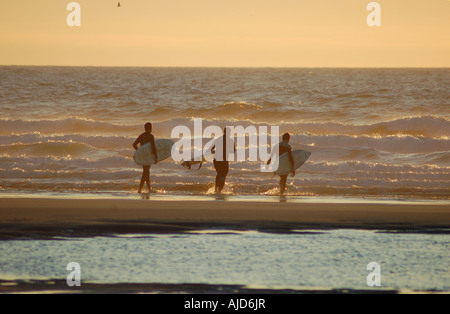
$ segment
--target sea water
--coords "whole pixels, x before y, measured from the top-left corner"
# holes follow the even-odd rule
[[[304,230],[289,234],[260,233],[255,231],[205,230],[193,233],[177,234],[126,235],[115,237],[102,237],[43,241],[39,240],[15,241],[0,241],[0,278],[12,280],[19,279],[64,279],[71,273],[66,268],[69,263],[75,262],[80,265],[82,283],[159,283],[180,284],[189,283],[242,285],[252,288],[318,290],[339,289],[362,289],[375,290],[392,289],[400,291],[450,291],[450,238],[445,234],[390,233],[375,231],[351,230]],[[372,271],[366,268],[372,261],[380,265],[380,287],[369,287],[366,280]]]
[[[170,138],[173,127],[183,125],[192,128],[194,118],[202,118],[205,125],[279,126],[281,133],[290,131],[292,148],[308,150],[313,154],[307,162],[288,183],[288,195],[296,197],[338,197],[388,199],[449,200],[450,190],[450,69],[244,69],[222,68],[106,68],[84,67],[0,67],[0,193],[43,194],[47,193],[118,194],[123,196],[136,191],[142,170],[132,160],[133,152],[132,143],[144,130],[144,123],[153,121],[155,138]],[[186,169],[169,159],[151,168],[151,180],[155,193],[172,196],[205,196],[213,191],[215,171],[211,163],[206,163],[200,171]],[[265,198],[277,194],[278,178],[259,172],[261,163],[246,161],[231,164],[225,194]]]

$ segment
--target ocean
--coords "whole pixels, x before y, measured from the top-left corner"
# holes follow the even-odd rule
[[[144,130],[144,122],[153,122],[155,138],[170,138],[173,127],[183,125],[193,128],[193,118],[202,118],[204,125],[233,126],[279,126],[281,133],[290,132],[292,148],[308,150],[313,154],[293,179],[289,178],[287,195],[293,198],[349,198],[419,200],[448,200],[450,195],[450,75],[450,69],[349,69],[315,68],[302,69],[242,68],[121,68],[1,66],[0,71],[0,192],[4,193],[65,195],[69,194],[131,196],[136,192],[142,169],[134,163],[132,143]],[[152,188],[156,195],[202,197],[213,193],[215,171],[211,163],[206,163],[201,170],[188,170],[169,159],[151,168]],[[278,179],[270,174],[261,174],[259,162],[232,162],[224,194],[234,197],[272,197],[278,193]]]
[[[126,283],[140,284],[170,284],[175,292],[183,291],[185,284],[201,284],[213,286],[241,285],[234,293],[240,293],[245,289],[264,289],[273,293],[287,289],[307,292],[336,290],[343,293],[353,290],[371,292],[394,291],[398,293],[407,292],[450,292],[450,277],[448,271],[450,267],[448,234],[393,233],[363,230],[302,230],[289,234],[265,233],[254,231],[216,230],[203,230],[180,234],[125,235],[115,237],[71,238],[62,238],[51,241],[33,240],[0,241],[0,278],[19,285],[18,280],[36,280],[34,290],[43,285],[55,290],[48,282],[65,279],[71,271],[66,268],[69,263],[76,262],[80,265],[82,284],[100,284],[119,285],[119,291],[127,291]],[[372,271],[368,266],[372,262],[378,263],[380,270],[380,286],[368,287],[367,279]]]

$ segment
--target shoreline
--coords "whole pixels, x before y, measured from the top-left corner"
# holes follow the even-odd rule
[[[205,294],[212,295],[271,295],[326,294],[448,294],[449,292],[445,290],[418,290],[387,288],[380,287],[366,288],[327,288],[305,287],[256,287],[241,285],[215,284],[195,283],[101,283],[91,282],[83,283],[81,287],[68,287],[66,281],[60,279],[22,280],[0,280],[0,294],[148,294],[165,295],[174,294],[181,295],[185,294],[188,300],[192,294],[199,295]]]
[[[238,285],[194,283],[99,283],[90,282],[83,283],[81,287],[68,287],[65,280],[55,279],[50,279],[46,280],[0,280],[0,294],[40,293],[55,294],[116,294],[120,293],[131,294],[185,294],[213,294],[217,295],[224,294],[248,294],[252,295],[289,294],[396,294],[403,293],[399,290],[386,288],[348,289],[344,288],[340,289],[333,288],[325,289],[310,287],[275,288],[271,287],[251,287],[243,285]],[[424,291],[430,293],[443,293],[446,291]],[[412,291],[412,293],[421,293],[422,291]]]
[[[221,230],[254,230],[262,232],[288,233],[314,229],[342,229],[346,228],[390,231],[399,232],[450,233],[450,205],[446,204],[413,203],[395,204],[370,202],[366,203],[341,202],[337,203],[302,202],[274,202],[193,200],[151,200],[111,199],[72,199],[50,198],[0,198],[0,240],[31,239],[54,239],[60,237],[77,237],[110,236],[126,234],[178,233],[212,229]]]

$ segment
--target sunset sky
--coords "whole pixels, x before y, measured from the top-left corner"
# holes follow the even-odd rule
[[[0,64],[7,65],[173,66],[300,67],[450,67],[450,0],[379,0],[381,7],[381,27],[369,27],[366,22],[369,13],[366,9],[369,0],[197,0],[120,0],[122,7],[117,7],[117,0],[80,0],[82,27],[70,27],[66,24],[68,0],[1,0],[0,21]]]

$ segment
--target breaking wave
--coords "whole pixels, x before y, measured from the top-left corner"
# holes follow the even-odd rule
[[[300,122],[294,123],[276,122],[268,125],[280,126],[280,131],[295,134],[307,134],[320,135],[379,136],[385,137],[398,135],[418,137],[441,138],[446,139],[450,138],[450,119],[427,116],[423,117],[405,118],[367,125],[363,125],[328,122]],[[100,134],[104,135],[125,134],[131,135],[143,132],[143,125],[127,125],[83,119],[77,117],[59,120],[18,120],[0,119],[0,135],[29,133],[56,134]],[[173,128],[182,125],[192,127],[193,122],[192,118],[177,118],[154,123],[154,133],[161,136],[169,137]],[[204,120],[204,127],[211,125],[217,125],[221,127],[241,125],[245,127],[251,125],[260,126],[269,124],[255,124],[250,121],[237,119],[240,115],[234,115],[230,120]]]

